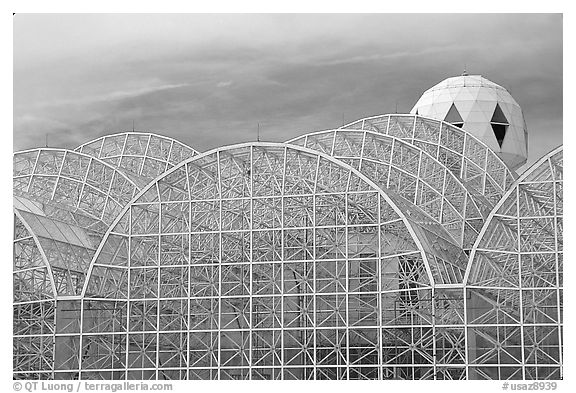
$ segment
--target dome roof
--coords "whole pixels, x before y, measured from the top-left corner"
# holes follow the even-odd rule
[[[511,98],[513,102],[516,102],[510,95],[505,88],[485,78],[480,75],[470,75],[464,74],[464,75],[453,77],[448,78],[444,80],[427,90],[426,93],[433,91],[440,90],[447,88],[470,87],[477,87],[490,88],[498,90],[504,92],[506,96]]]
[[[516,101],[505,88],[479,75],[470,75],[464,74],[456,77],[447,78],[424,92],[411,111],[411,113],[446,121],[462,128],[484,142],[493,150],[512,168],[517,168],[526,162],[527,154],[527,130],[521,108]]]

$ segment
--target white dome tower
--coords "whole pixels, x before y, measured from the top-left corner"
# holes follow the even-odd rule
[[[527,159],[527,152],[528,134],[521,108],[507,90],[501,86],[486,79],[479,75],[468,75],[465,71],[461,76],[448,78],[424,92],[410,113],[446,121],[464,129],[491,147],[512,169],[516,169],[525,163]]]

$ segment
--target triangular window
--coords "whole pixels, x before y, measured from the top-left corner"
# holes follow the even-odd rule
[[[492,123],[491,125],[499,146],[502,147],[503,142],[506,135],[506,132],[508,127],[507,125],[497,124]]]
[[[509,125],[508,121],[500,107],[497,103],[491,121],[491,125],[495,136],[500,147],[502,147],[506,134]]]
[[[492,117],[491,122],[496,123],[501,123],[508,124],[508,121],[505,116],[498,103],[497,103]]]
[[[454,125],[461,128],[462,127],[464,122],[460,114],[454,104],[453,102],[444,120],[445,121]]]

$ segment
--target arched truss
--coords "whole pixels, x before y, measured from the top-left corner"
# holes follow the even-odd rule
[[[351,168],[364,169],[344,155],[338,160],[302,147],[261,143],[223,148],[192,158],[165,173],[133,200],[132,196],[155,175],[153,170],[124,175],[93,157],[51,148],[19,153],[14,156],[14,360],[14,378],[78,378],[131,379],[150,378],[355,379],[491,378],[560,379],[562,371],[562,148],[554,150],[510,184],[513,175],[504,167],[503,185],[509,187],[490,214],[473,249],[464,281],[461,261],[425,222],[420,209]],[[496,201],[500,164],[492,162],[489,150],[483,162],[474,138],[445,123],[416,116],[387,115],[384,135],[396,136],[428,152],[461,178],[475,200],[482,201],[481,193]],[[70,275],[54,273],[69,265],[61,258],[72,255],[86,265],[108,226],[112,226],[91,265],[87,282]],[[372,130],[371,119],[349,126]],[[143,167],[160,168],[149,162],[142,158]],[[70,247],[82,245],[82,257]],[[448,134],[462,135],[463,143]],[[47,240],[58,246],[44,246]]]
[[[54,378],[54,370],[65,366],[59,353],[65,349],[70,351],[77,347],[76,342],[69,335],[78,331],[80,302],[73,298],[80,295],[91,260],[105,232],[121,210],[133,197],[139,189],[130,179],[114,168],[98,159],[81,153],[59,149],[35,149],[15,153],[13,178],[15,231],[14,252],[14,366],[15,378],[33,379],[38,378]]]
[[[292,139],[288,143],[312,148],[333,156],[353,166],[385,190],[395,192],[421,209],[442,226],[456,239],[458,247],[471,248],[492,206],[484,197],[468,189],[457,176],[444,165],[423,150],[401,139],[387,135],[370,131],[340,129],[322,131],[308,134]]]
[[[132,132],[127,132],[104,136],[79,146],[75,150],[100,159],[119,169],[137,183],[142,188],[149,182],[176,165],[197,154],[194,149],[171,138],[150,133]]]
[[[14,208],[13,271],[14,281],[13,300],[14,304],[38,301],[56,298],[56,290],[50,266],[37,238],[30,227],[22,217],[18,210]]]
[[[31,375],[27,373],[19,374],[23,378],[50,378],[53,363],[56,304],[56,291],[50,267],[37,238],[15,208],[14,210],[13,278],[13,367],[15,373],[26,370],[45,370],[45,373]]]
[[[466,280],[468,303],[467,307],[469,359],[471,372],[485,378],[562,379],[562,327],[563,195],[563,148],[559,147],[545,156],[523,173],[492,211],[471,253]]]
[[[469,133],[455,126],[443,121],[423,117],[418,115],[398,114],[389,114],[370,117],[358,120],[342,127],[344,129],[357,129],[368,130],[397,137],[406,140],[431,154],[444,164],[465,182],[468,186],[482,194],[493,204],[497,203],[512,184],[516,177],[503,161],[489,147]]]
[[[89,264],[105,232],[121,210],[133,197],[140,190],[130,179],[114,168],[96,158],[76,152],[60,149],[46,149],[42,148],[15,153],[13,181],[14,205],[21,220],[25,222],[34,235],[51,269],[58,296],[80,295]]]
[[[462,366],[452,369],[441,364],[451,358],[464,357],[462,348],[445,346],[443,358],[432,356],[436,347],[459,339],[446,328],[437,329],[432,294],[435,281],[446,282],[441,269],[449,269],[448,261],[442,261],[426,233],[410,220],[409,213],[396,205],[396,201],[354,168],[323,153],[288,144],[256,143],[222,148],[197,156],[170,170],[141,192],[111,227],[96,254],[83,297],[83,312],[79,351],[70,351],[67,365],[87,378],[204,378],[283,379],[430,378],[462,375]]]
[[[45,148],[16,152],[13,159],[14,170],[13,175],[13,184],[14,194],[31,200],[62,208],[70,213],[56,216],[60,220],[73,223],[82,227],[93,226],[74,217],[75,213],[109,225],[123,208],[140,189],[132,180],[109,164],[88,155],[63,149]]]
[[[87,269],[85,262],[92,257],[74,242],[82,238],[81,232],[77,230],[75,238],[63,240],[62,236],[74,234],[66,231],[70,226],[62,222],[50,219],[43,215],[42,204],[22,198],[14,197],[14,235],[13,278],[14,285],[13,314],[13,335],[14,379],[54,379],[54,370],[62,367],[64,362],[57,356],[65,347],[68,351],[78,349],[69,335],[78,332],[80,304],[78,300],[69,300],[77,288],[82,287]],[[82,256],[68,257],[73,250]],[[79,260],[83,260],[84,264],[73,265]]]

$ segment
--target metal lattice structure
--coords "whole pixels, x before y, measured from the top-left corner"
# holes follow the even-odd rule
[[[403,140],[387,135],[366,131],[339,129],[341,130],[329,130],[308,134],[291,140],[287,143],[305,146],[331,155],[355,167],[382,188],[397,193],[411,203],[420,208],[432,219],[443,226],[455,240],[457,245],[466,249],[471,248],[490,210],[490,204],[484,196],[467,187],[452,171],[425,151]]]
[[[15,153],[14,158],[14,174],[13,178],[14,208],[18,211],[19,219],[26,224],[35,237],[53,273],[57,294],[62,295],[79,295],[84,282],[84,278],[95,251],[108,228],[120,212],[140,189],[126,176],[114,168],[98,159],[76,152],[59,149],[42,148]]]
[[[436,265],[442,260],[418,226],[379,187],[350,166],[318,152],[284,144],[261,143],[224,148],[199,156],[171,171],[144,190],[112,228],[95,261],[84,298],[127,301],[126,326],[117,326],[126,348],[119,360],[118,369],[144,379],[158,377],[157,371],[176,376],[188,371],[189,378],[292,378],[303,379],[342,378],[378,378],[383,373],[399,372],[409,378],[420,371],[414,356],[427,365],[426,372],[432,377],[436,365],[432,356],[427,357],[409,346],[413,342],[428,343],[433,331],[432,286],[436,280],[458,279],[455,272],[446,273],[450,255],[445,255],[444,272]],[[420,324],[418,331],[403,326],[410,323]],[[189,345],[183,354],[180,346],[184,341]],[[170,254],[148,251],[170,249]],[[113,281],[113,285],[102,284],[102,278]],[[386,370],[374,365],[388,363]],[[426,306],[413,309],[418,301]],[[384,342],[390,353],[377,344]],[[156,369],[156,364],[165,364],[161,371]],[[135,352],[146,348],[145,356]]]
[[[559,147],[545,156],[524,172],[493,210],[472,251],[466,280],[469,302],[467,307],[470,350],[469,355],[470,369],[480,377],[499,378],[546,379],[558,379],[562,378],[563,244],[563,148]]]
[[[68,323],[74,323],[75,315],[67,312],[69,301],[59,300],[80,296],[91,260],[106,231],[117,215],[140,190],[131,180],[114,168],[98,159],[76,152],[59,149],[44,148],[19,152],[14,155],[13,191],[14,195],[14,327],[15,343],[14,370],[43,370],[42,375],[49,376],[58,364],[56,347],[68,345],[56,334],[66,330]],[[28,373],[18,374],[27,377]]]
[[[152,133],[132,132],[126,132],[115,134],[107,135],[80,145],[74,150],[96,157],[120,170],[142,187],[146,185],[153,179],[183,161],[197,153],[194,149],[174,139]]]
[[[27,379],[562,379],[562,148],[554,150],[517,178],[489,148],[462,129],[440,121],[409,115],[386,115],[361,120],[339,129],[312,133],[285,143],[248,143],[215,149],[201,154],[169,138],[143,133],[126,133],[103,137],[78,147],[76,152],[57,149],[38,149],[14,154],[14,378]]]
[[[13,260],[14,292],[13,302],[14,306],[14,326],[13,330],[14,340],[14,371],[21,369],[28,369],[31,373],[15,374],[16,378],[50,378],[53,367],[55,318],[56,312],[56,290],[50,266],[37,238],[33,233],[31,229],[21,218],[19,211],[14,209],[14,256]]]
[[[470,187],[486,197],[493,204],[497,203],[512,184],[516,177],[513,173],[497,154],[485,144],[463,129],[446,122],[417,115],[397,114],[390,114],[370,117],[358,120],[340,128],[368,130],[397,137],[405,140],[431,154],[463,180]]]
[[[52,375],[53,370],[62,367],[59,354],[54,348],[69,348],[69,343],[58,335],[77,323],[78,311],[73,309],[79,303],[71,300],[80,297],[92,258],[109,226],[140,189],[136,182],[147,184],[143,174],[159,173],[157,159],[143,159],[140,175],[135,176],[121,166],[114,167],[104,160],[79,152],[49,148],[42,148],[18,152],[14,156],[13,190],[14,194],[14,320],[15,349],[14,370],[42,369],[44,375]],[[179,154],[193,152],[191,148],[170,147],[170,156],[175,163]],[[147,141],[166,141],[171,139],[147,134]],[[148,146],[147,153],[155,157],[161,156]],[[166,160],[163,169],[171,168]],[[137,152],[136,148],[126,149],[131,152]],[[155,146],[159,143],[149,142],[148,145]],[[22,376],[30,375],[23,371]]]

